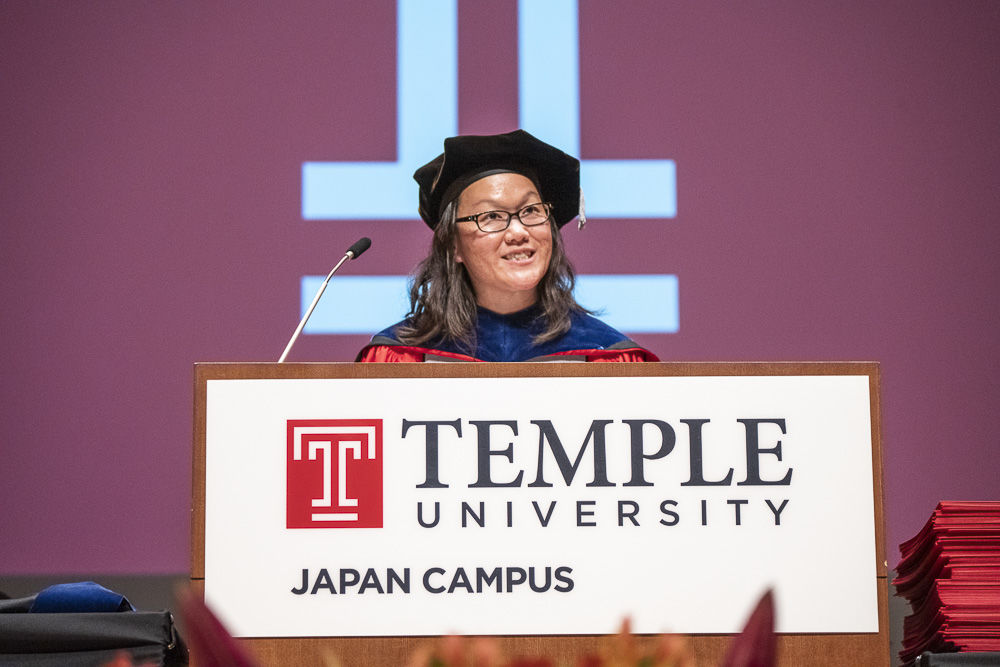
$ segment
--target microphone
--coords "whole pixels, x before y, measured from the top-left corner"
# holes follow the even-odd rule
[[[356,259],[371,246],[371,239],[367,237],[363,237],[357,241],[346,251],[345,255],[352,259]]]
[[[320,287],[306,313],[302,318],[280,357],[277,363],[284,363],[285,360],[312,313],[334,274],[344,262],[350,259],[355,259],[367,250],[371,245],[371,239],[367,237],[363,237],[357,241],[347,250],[343,256],[330,272]]]

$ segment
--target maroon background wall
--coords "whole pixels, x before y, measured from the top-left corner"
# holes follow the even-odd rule
[[[300,215],[300,164],[306,160],[392,160],[395,156],[395,2],[210,3],[63,3],[8,0],[0,5],[0,378],[0,573],[175,573],[187,570],[193,361],[276,359],[298,319],[298,276],[326,273],[337,253],[364,233],[375,245],[353,273],[406,273],[430,241],[416,222],[303,222]],[[571,254],[581,272],[672,273],[680,277],[680,333],[639,338],[665,360],[876,360],[882,362],[889,544],[914,535],[939,498],[1000,498],[997,462],[1000,241],[1000,3],[829,2],[685,3],[581,0],[579,15],[583,158],[672,158],[678,163],[678,218],[651,227],[649,221],[604,220],[568,237]],[[501,132],[517,126],[516,3],[459,1],[460,129],[464,132]],[[313,336],[295,350],[297,359],[351,360],[365,337]],[[476,48],[485,33],[494,45],[488,54]]]

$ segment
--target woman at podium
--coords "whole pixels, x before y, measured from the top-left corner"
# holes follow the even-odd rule
[[[595,361],[612,362],[657,361],[656,356],[594,317],[573,297],[574,273],[563,247],[559,229],[575,217],[584,223],[579,182],[579,161],[521,130],[499,135],[450,137],[444,141],[444,152],[414,173],[419,189],[419,215],[434,232],[430,254],[418,265],[410,291],[410,316],[375,335],[357,357],[362,362],[479,361]]]

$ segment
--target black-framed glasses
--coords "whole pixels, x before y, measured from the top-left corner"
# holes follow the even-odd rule
[[[517,217],[523,226],[527,227],[541,225],[550,219],[553,207],[551,203],[534,203],[526,206],[513,213],[502,210],[489,211],[456,219],[456,222],[473,221],[482,232],[489,233],[499,232],[508,229],[512,217]]]

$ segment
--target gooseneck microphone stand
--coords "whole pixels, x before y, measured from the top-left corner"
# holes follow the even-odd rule
[[[371,240],[367,237],[363,237],[356,242],[346,251],[344,255],[329,273],[319,289],[307,311],[300,321],[292,336],[278,360],[278,363],[284,363],[286,358],[304,327],[334,274],[344,262],[350,259],[356,259],[371,246]]]

